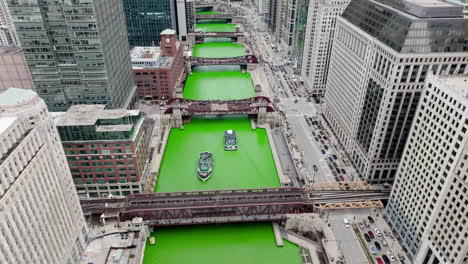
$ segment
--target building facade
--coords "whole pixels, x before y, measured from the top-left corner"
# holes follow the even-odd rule
[[[11,88],[0,94],[0,237],[0,259],[2,263],[50,263],[54,264],[73,263],[79,263],[82,252],[88,241],[88,236],[85,221],[56,128],[43,100],[38,97],[36,93],[30,90]]]
[[[56,113],[56,125],[60,136],[71,173],[80,198],[91,198],[127,195],[141,193],[146,185],[148,179],[147,156],[148,158],[144,129],[142,128],[143,118],[138,110],[114,109],[105,110],[103,105],[77,105],[71,107],[66,113]]]
[[[434,0],[429,5],[416,1],[390,1],[380,2],[369,0],[352,0],[341,17],[337,18],[337,24],[329,68],[325,100],[324,116],[358,172],[366,180],[373,183],[393,182],[422,91],[426,75],[431,72],[437,75],[449,75],[466,74],[468,70],[468,44],[465,40],[468,35],[468,19],[463,17],[461,7]],[[440,31],[441,26],[447,30]]]
[[[306,41],[306,30],[307,28],[309,7],[310,1],[306,0],[299,0],[297,4],[297,10],[295,31],[293,37],[291,56],[291,60],[293,65],[293,69],[296,74],[300,73],[303,61],[304,46]]]
[[[466,15],[468,15],[468,0],[445,0],[446,2],[462,6],[463,8],[463,13]]]
[[[160,32],[167,28],[175,28],[175,21],[172,16],[172,10],[174,7],[174,0],[160,0],[156,1],[150,0],[123,0],[124,11],[125,13],[128,36],[128,42],[131,47],[136,46],[150,46],[159,45],[160,41]]]
[[[386,210],[387,219],[397,237],[412,258],[412,263],[421,264],[432,264],[441,263],[459,264],[468,262],[468,216],[467,212],[468,198],[468,131],[468,75],[461,76],[439,77],[430,75],[427,79],[423,93],[402,159]]]
[[[196,19],[195,16],[196,15],[195,8],[195,0],[175,0],[175,7],[173,13],[174,18],[175,16],[175,22],[176,27],[175,29],[180,40],[185,41],[187,40],[187,34],[194,31]]]
[[[131,66],[127,36],[122,4],[121,0],[80,0],[74,1],[66,0],[59,5],[52,1],[24,0],[26,1],[6,0],[10,10],[15,27],[29,66],[37,92],[45,101],[51,111],[64,111],[70,106],[76,104],[104,104],[111,108],[126,108],[130,105],[136,87],[132,78]]]
[[[0,47],[0,93],[11,87],[34,90],[34,87],[31,75],[24,54],[20,48],[13,46],[7,47]]]
[[[15,29],[12,22],[10,13],[7,6],[6,1],[0,1],[0,46],[18,46],[19,44],[16,33]]]
[[[136,97],[140,99],[161,100],[166,100],[173,97],[176,85],[182,82],[185,70],[184,65],[183,47],[182,43],[178,41],[174,30],[166,29],[161,34],[161,43],[160,47],[134,47],[131,52],[131,57],[132,61],[134,78],[137,86]]]
[[[328,74],[328,70],[336,25],[336,20],[343,12],[351,0],[314,0],[309,2],[308,11],[307,26],[305,32],[305,42],[303,46],[302,59],[302,63],[298,64],[298,68],[305,83],[313,95],[322,96],[325,94],[326,85]]]

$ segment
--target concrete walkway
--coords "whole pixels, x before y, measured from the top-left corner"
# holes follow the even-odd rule
[[[320,248],[317,244],[310,240],[304,237],[298,235],[290,231],[283,229],[282,228],[281,233],[282,237],[290,242],[308,250],[312,259],[312,263],[321,263],[318,257],[319,252],[321,252]]]

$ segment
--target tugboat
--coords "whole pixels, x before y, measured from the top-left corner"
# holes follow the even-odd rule
[[[237,145],[236,139],[236,135],[234,130],[228,130],[224,132],[224,150],[229,150],[227,151],[233,150],[237,150],[238,146]]]
[[[213,156],[211,152],[202,152],[200,155],[198,163],[198,174],[199,178],[203,181],[206,181],[210,176],[212,171],[213,161]]]

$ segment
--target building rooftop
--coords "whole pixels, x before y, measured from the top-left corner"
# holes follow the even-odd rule
[[[459,76],[455,75],[451,75],[453,76],[436,76],[436,79],[437,77],[439,83],[443,85],[449,89],[455,94],[465,98],[465,100],[468,100],[468,75]]]
[[[163,68],[161,69],[169,68],[172,62],[173,58],[165,56],[161,56],[161,51],[160,47],[141,47],[137,46],[132,49],[130,53],[131,56],[132,66],[135,69],[141,68],[150,69],[156,69]]]
[[[32,99],[36,97],[37,95],[34,91],[26,89],[14,88],[10,88],[1,93],[0,96],[0,108],[3,106],[9,106],[18,104]]]
[[[342,15],[343,18],[349,22],[392,49],[401,53],[437,53],[466,52],[468,49],[468,42],[465,41],[468,34],[468,18],[463,18],[463,7],[436,0],[352,0]]]
[[[0,134],[1,134],[6,130],[14,123],[17,118],[15,117],[0,117]]]
[[[162,31],[161,34],[162,35],[175,35],[176,33],[176,31],[171,29],[166,29]]]
[[[54,115],[59,119],[56,126],[85,126],[96,125],[98,120],[103,119],[116,119],[131,115],[135,116],[139,114],[139,110],[113,109],[105,109],[105,105],[74,105],[69,108],[67,112],[62,115]],[[112,127],[116,127],[117,131],[128,131],[126,130],[121,130],[120,125],[115,125],[113,126],[108,126],[107,131],[115,131],[113,130],[108,130]]]

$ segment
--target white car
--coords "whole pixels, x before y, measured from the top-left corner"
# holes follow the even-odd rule
[[[383,239],[382,238],[381,243],[382,245],[386,247],[388,246],[387,242]]]
[[[391,252],[387,252],[387,254],[386,254],[391,261],[395,261],[396,260],[394,256]]]
[[[343,220],[346,227],[348,228],[349,226],[349,222],[347,218],[344,218]]]
[[[364,222],[366,226],[366,227],[370,227],[370,225],[369,221],[365,220]]]
[[[379,229],[377,228],[374,229],[374,230],[377,236],[381,237],[382,235]]]

